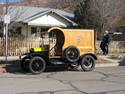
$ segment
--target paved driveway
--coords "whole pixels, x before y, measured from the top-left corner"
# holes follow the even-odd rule
[[[28,73],[26,73],[26,74],[19,71],[16,73],[0,73],[0,94],[125,94],[125,67],[123,66],[119,67],[115,67],[101,68],[96,68],[94,72],[90,72],[74,71],[66,71],[46,72],[39,75],[32,75]]]

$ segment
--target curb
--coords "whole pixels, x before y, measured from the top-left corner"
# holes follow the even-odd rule
[[[111,63],[109,64],[97,64],[96,63],[95,68],[99,68],[110,67],[115,67],[119,66],[119,63]],[[1,66],[0,71],[0,73],[7,73],[8,72],[6,68],[2,68]],[[77,69],[80,70],[81,70],[81,66]],[[13,67],[12,69],[10,68],[9,70],[13,70]]]
[[[4,73],[8,71],[4,68],[1,68],[0,71],[2,73]]]

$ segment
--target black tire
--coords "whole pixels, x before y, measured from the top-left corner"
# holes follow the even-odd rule
[[[87,55],[83,57],[80,62],[81,66],[81,67],[83,70],[84,71],[88,72],[86,71],[92,71],[95,67],[95,60],[91,55]]]
[[[66,59],[70,62],[77,62],[79,60],[80,56],[80,54],[79,49],[73,46],[69,46],[71,47],[66,48],[64,52],[64,55]]]
[[[46,64],[45,60],[41,57],[35,56],[37,57],[33,57],[30,62],[29,65],[29,69],[32,74],[39,74],[44,71],[45,71],[46,65]]]
[[[29,63],[30,59],[28,57],[24,57],[22,60],[20,65],[22,70],[28,72],[29,70]]]

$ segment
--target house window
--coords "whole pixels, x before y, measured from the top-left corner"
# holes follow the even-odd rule
[[[37,33],[37,28],[36,27],[32,27],[31,30],[31,34],[33,34]]]
[[[49,29],[50,28],[41,28],[41,32],[47,32]]]
[[[22,28],[21,27],[17,27],[16,30],[16,32],[19,36],[21,34]]]
[[[41,28],[40,33],[41,33],[41,37],[44,38],[48,38],[49,37],[47,33],[46,32],[50,29],[48,28]]]

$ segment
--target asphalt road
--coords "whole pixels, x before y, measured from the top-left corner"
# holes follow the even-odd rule
[[[0,94],[125,94],[125,66],[120,66],[122,67],[111,67],[101,68],[97,68],[92,72],[73,71],[52,71],[43,73],[39,75],[32,75],[28,73],[25,74],[25,73],[19,71],[11,73],[0,73]]]

